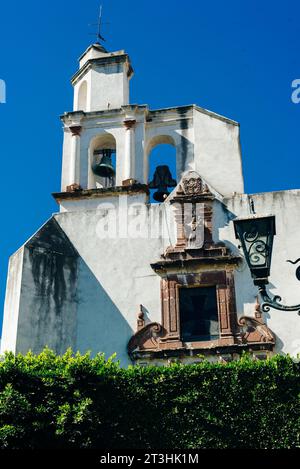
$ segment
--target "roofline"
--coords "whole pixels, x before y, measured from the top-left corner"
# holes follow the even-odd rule
[[[129,106],[131,106],[130,105],[125,105],[120,108],[107,109],[95,111],[88,111],[90,112],[82,111],[70,111],[60,115],[60,120],[64,122],[65,120],[66,119],[74,117],[79,117],[92,118],[102,116],[112,116],[120,114],[125,114],[124,111],[124,107]],[[143,111],[147,113],[149,112],[148,106],[143,104],[144,105],[139,105],[133,104],[135,105],[131,105],[133,109],[134,108],[143,112]]]
[[[148,108],[148,105],[145,104],[141,105],[135,104],[131,105],[142,110],[146,110],[147,114],[151,116],[156,113],[175,112],[185,112],[190,111],[195,109],[196,110],[211,117],[218,119],[222,121],[239,127],[241,125],[235,121],[225,117],[213,112],[200,107],[194,104],[190,105],[177,106],[164,108],[154,109],[153,110]],[[80,111],[74,111],[66,112],[60,117],[63,121],[66,116],[70,116],[79,112],[86,117],[91,117],[99,115],[103,115],[107,114],[111,115],[122,112],[122,108],[118,108],[114,109],[111,109],[95,111],[88,112]]]
[[[236,126],[240,126],[239,122],[236,121],[214,112],[201,107],[197,105],[194,105],[195,109],[199,111],[200,112],[223,121],[231,124]]]
[[[149,110],[149,113],[162,112],[174,111],[179,110],[187,110],[194,109],[204,114],[208,115],[212,117],[236,126],[241,126],[238,122],[209,110],[203,108],[195,104],[190,104],[192,105],[185,105],[173,107],[162,108],[153,110]]]
[[[109,52],[107,52],[105,48],[99,44],[99,47],[97,47],[97,44],[91,44],[91,45],[87,47],[87,48],[81,55],[78,59],[78,61],[82,61],[81,60],[87,53],[87,52],[93,48],[100,50],[100,47],[103,47],[103,51],[104,53],[108,53],[109,54]]]
[[[124,63],[128,62],[129,66],[129,68],[128,72],[129,76],[132,76],[134,72],[130,61],[129,55],[125,53],[118,55],[111,55],[107,57],[100,57],[87,60],[83,66],[72,76],[71,81],[72,85],[76,82],[79,77],[94,64],[105,65],[105,64],[114,63]]]

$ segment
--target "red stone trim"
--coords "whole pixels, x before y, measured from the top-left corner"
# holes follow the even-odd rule
[[[132,178],[127,179],[122,181],[122,186],[129,187],[127,186],[131,186],[138,183],[138,181]]]
[[[154,322],[146,325],[133,336],[130,340],[127,347],[128,353],[131,354],[138,349],[139,351],[144,350],[154,350],[158,348],[158,338],[164,334],[163,327],[158,323]]]
[[[68,193],[72,193],[77,192],[82,190],[82,188],[79,184],[75,183],[72,184],[67,186],[66,188],[66,192]]]
[[[179,293],[179,289],[185,287],[203,287],[216,286],[219,321],[220,333],[220,339],[213,342],[219,344],[230,344],[234,343],[234,335],[236,323],[236,319],[235,296],[232,271],[209,271],[198,274],[189,274],[188,276],[174,275],[166,279],[161,279],[162,313],[162,326],[167,332],[162,341],[165,343],[176,341],[182,345],[181,339],[180,322]],[[207,346],[211,346],[211,341],[209,341]]]
[[[136,120],[132,119],[127,119],[123,121],[124,127],[125,125],[126,130],[130,130],[131,129],[135,126],[136,122]]]
[[[222,306],[220,330],[220,336],[218,340],[204,341],[196,341],[188,343],[188,345],[180,340],[180,335],[178,317],[174,322],[177,326],[176,330],[170,331],[169,329],[174,311],[170,304],[171,297],[168,286],[165,282],[164,287],[164,297],[165,303],[163,313],[163,325],[156,323],[152,323],[145,325],[142,307],[138,315],[138,326],[136,334],[131,338],[128,344],[128,353],[133,359],[154,358],[163,358],[175,356],[181,357],[188,356],[195,356],[200,353],[206,355],[230,354],[232,357],[239,356],[243,351],[247,350],[250,352],[258,351],[264,353],[268,356],[273,350],[275,343],[275,337],[272,332],[262,320],[261,313],[256,305],[255,317],[244,316],[235,322],[236,316],[234,310],[228,309],[231,299],[232,289],[229,282],[226,289],[221,286],[220,291],[222,291],[221,297]],[[177,284],[175,290],[178,296],[179,283]],[[174,289],[174,279],[173,283],[170,289]],[[174,315],[178,315],[178,310],[176,310]],[[227,294],[228,290],[230,293],[229,297]]]
[[[242,328],[241,337],[242,342],[247,344],[258,343],[270,343],[275,344],[275,337],[267,326],[254,318],[246,316],[242,316],[244,317],[239,318],[238,323]]]
[[[70,126],[69,128],[72,134],[72,136],[80,136],[82,128],[81,126],[77,125],[72,125],[74,126]]]
[[[243,343],[271,343],[275,344],[275,336],[263,321],[259,303],[257,298],[257,302],[255,308],[255,317],[243,316],[238,319],[238,325],[241,326],[241,339]]]

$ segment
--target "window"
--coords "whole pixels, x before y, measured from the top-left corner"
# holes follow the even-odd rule
[[[219,331],[218,312],[216,291],[216,287],[196,287],[192,288],[179,288],[179,306],[181,333],[181,338],[183,342],[202,341],[217,339],[219,338]]]

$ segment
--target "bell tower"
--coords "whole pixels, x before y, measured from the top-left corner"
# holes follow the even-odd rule
[[[79,111],[90,112],[111,109],[119,109],[120,107],[129,103],[129,82],[133,74],[133,70],[131,66],[129,57],[123,49],[115,52],[108,52],[100,43],[96,43],[89,46],[79,59],[79,69],[72,78],[71,82],[74,88],[74,102],[73,111]]]
[[[71,79],[74,90],[73,111],[65,114],[61,118],[64,124],[64,135],[62,181],[62,191],[71,192],[80,188],[89,189],[105,188],[116,184],[116,174],[119,173],[118,180],[119,185],[126,178],[122,167],[117,171],[117,166],[122,164],[116,161],[117,138],[120,151],[126,146],[125,129],[123,122],[127,115],[124,110],[129,106],[129,84],[133,71],[128,54],[123,50],[109,52],[98,42],[89,46],[79,59],[79,69]],[[111,122],[117,118],[120,123]],[[119,126],[122,132],[115,130]]]
[[[166,187],[175,187],[186,171],[197,171],[224,196],[236,192],[243,193],[243,181],[240,160],[239,129],[238,123],[194,105],[151,110],[147,105],[131,104],[129,97],[129,86],[133,71],[129,55],[123,50],[108,52],[99,41],[90,45],[79,59],[79,69],[71,79],[74,90],[73,111],[64,113],[62,117],[64,136],[61,191],[57,199],[62,211],[68,206],[75,210],[94,206],[96,199],[102,198],[111,191],[116,195],[123,191],[136,190],[143,186],[143,191],[148,195],[150,189],[157,189],[155,200],[163,203],[169,192]],[[153,175],[150,165],[151,151],[160,144],[170,145],[176,149],[176,174],[170,174],[168,167],[160,162]],[[222,172],[215,171],[215,166],[218,162],[223,168]],[[59,203],[63,199],[69,203]]]

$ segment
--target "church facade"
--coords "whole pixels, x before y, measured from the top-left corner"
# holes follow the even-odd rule
[[[268,291],[274,295],[280,295],[282,304],[296,304],[300,301],[298,231],[300,224],[300,191],[296,190],[247,195],[244,191],[238,122],[193,105],[152,110],[146,105],[130,104],[129,91],[133,71],[129,57],[124,51],[108,52],[99,44],[92,44],[79,59],[79,69],[72,79],[74,90],[74,109],[61,117],[64,135],[61,191],[53,195],[60,209],[10,259],[7,284],[1,350],[25,353],[30,350],[38,354],[46,345],[61,355],[70,347],[75,351],[104,352],[107,357],[115,353],[123,366],[132,363],[160,365],[175,359],[188,364],[206,358],[225,361],[237,359],[245,350],[258,358],[264,358],[274,353],[288,353],[294,356],[300,352],[300,319],[296,307],[289,310],[263,307],[234,228],[234,220],[272,216],[276,226]],[[150,168],[149,155],[160,144],[171,145],[176,151],[176,175],[166,164]]]

